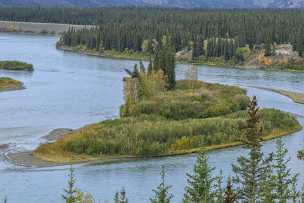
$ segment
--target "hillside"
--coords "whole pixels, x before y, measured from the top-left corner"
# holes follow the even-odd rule
[[[304,2],[301,0],[251,0],[188,0],[135,0],[137,1],[129,0],[84,0],[86,1],[78,0],[0,0],[0,5],[5,6],[69,6],[86,7],[109,6],[141,6],[164,7],[192,8],[304,8]]]

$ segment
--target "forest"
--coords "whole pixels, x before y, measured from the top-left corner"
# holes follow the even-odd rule
[[[74,51],[85,52],[92,52],[97,55],[120,58],[148,59],[164,36],[168,37],[173,48],[178,55],[177,59],[203,63],[221,65],[238,65],[243,64],[247,61],[258,60],[253,64],[270,65],[295,70],[303,70],[304,34],[304,13],[300,10],[197,10],[150,8],[116,8],[112,7],[102,8],[48,8],[34,7],[24,8],[11,7],[7,8],[0,8],[0,20],[35,22],[46,22],[91,25],[96,25],[96,27],[78,30],[71,28],[62,35],[57,45],[58,48],[69,48]],[[289,53],[290,57],[274,57],[281,44],[291,45],[289,52],[296,51],[296,53]],[[259,56],[262,52],[263,57]]]
[[[231,11],[227,10],[217,11],[203,11],[148,9],[122,9],[122,12],[114,12],[108,16],[103,20],[99,20],[95,29],[76,31],[72,29],[63,35],[61,41],[65,46],[73,46],[84,45],[89,49],[94,49],[98,51],[107,50],[116,50],[121,52],[127,50],[151,52],[154,43],[160,42],[163,36],[170,36],[171,42],[176,52],[187,48],[192,49],[194,53],[194,57],[203,54],[203,42],[208,39],[208,56],[224,56],[228,59],[236,54],[236,49],[248,45],[250,49],[262,44],[270,45],[277,44],[291,43],[295,50],[299,51],[301,56],[303,51],[303,32],[304,28],[303,23],[303,12],[290,10],[282,11],[262,10],[243,10]],[[271,46],[267,53],[271,55]]]

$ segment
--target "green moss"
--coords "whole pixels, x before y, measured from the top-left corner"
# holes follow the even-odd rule
[[[0,61],[0,69],[6,70],[19,71],[33,71],[33,66],[32,64],[24,63],[26,62],[14,61]]]
[[[15,80],[11,78],[5,77],[1,77],[0,80],[0,91],[5,91],[21,89],[23,88],[23,83],[19,81]]]

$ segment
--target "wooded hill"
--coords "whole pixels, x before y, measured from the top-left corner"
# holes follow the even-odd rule
[[[237,48],[247,46],[252,49],[264,44],[265,45],[261,47],[266,49],[268,55],[272,54],[271,47],[275,44],[292,44],[295,49],[302,55],[304,48],[304,13],[301,11],[261,11],[257,10],[219,11],[198,11],[151,9],[121,9],[112,9],[112,13],[102,14],[97,28],[89,29],[85,29],[78,31],[71,29],[63,35],[60,41],[61,45],[73,47],[78,46],[85,46],[87,49],[102,52],[105,50],[115,50],[119,52],[130,50],[137,52],[145,52],[149,54],[153,52],[153,48],[162,40],[163,36],[169,36],[172,44],[176,52],[186,49],[192,49],[194,57],[205,54],[204,50],[208,49],[207,57],[218,57],[223,56],[226,60],[237,56]],[[204,48],[206,39],[208,42],[208,46]]]

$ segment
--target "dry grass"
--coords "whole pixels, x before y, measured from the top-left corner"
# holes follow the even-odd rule
[[[23,87],[23,83],[19,81],[15,80],[11,78],[5,77],[1,77],[0,80],[0,91],[4,91],[15,90],[22,89]]]

